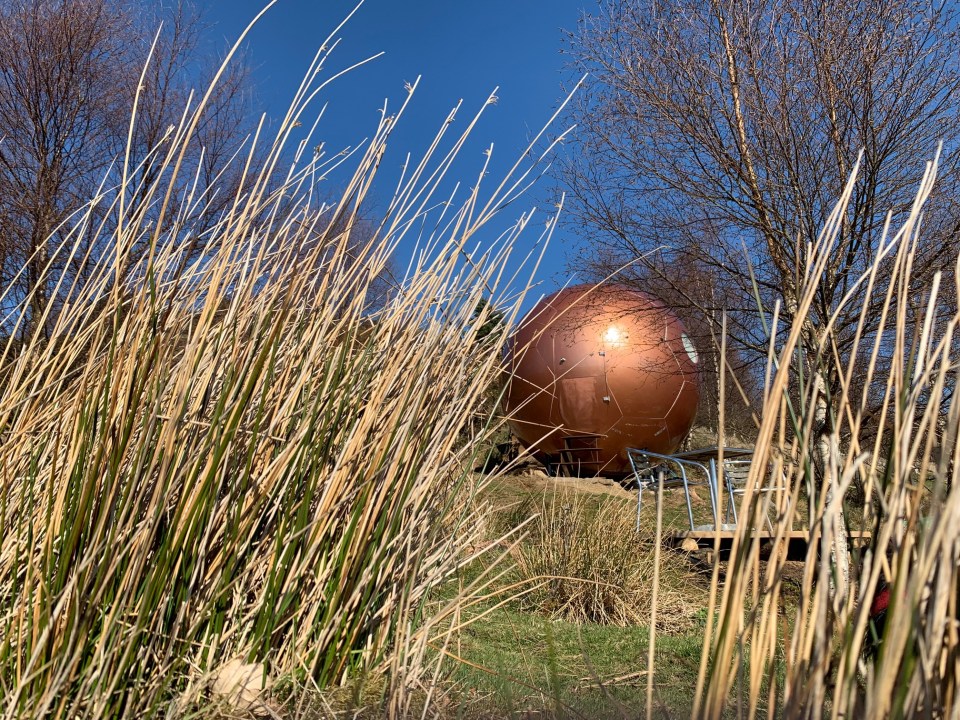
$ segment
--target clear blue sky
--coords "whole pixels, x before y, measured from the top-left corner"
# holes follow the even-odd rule
[[[487,110],[460,162],[458,176],[469,185],[483,162],[482,150],[494,143],[493,180],[514,161],[552,114],[564,95],[566,37],[563,30],[573,30],[582,12],[591,5],[591,0],[487,0],[483,3],[452,0],[367,0],[337,37],[342,39],[328,68],[338,70],[383,51],[384,55],[335,83],[321,99],[329,103],[317,133],[330,152],[356,145],[374,131],[384,99],[396,110],[405,96],[404,85],[422,76],[412,105],[393,137],[375,195],[384,206],[405,154],[423,151],[452,107],[462,98],[465,102],[458,121],[462,126],[497,86],[498,103]],[[252,32],[246,46],[259,101],[267,113],[276,117],[284,112],[318,46],[356,4],[348,0],[279,0]],[[233,41],[267,0],[208,0],[202,4],[217,41]],[[545,293],[568,281],[567,255],[574,242],[567,231],[555,234],[545,266],[538,275]],[[508,209],[498,229],[531,204],[547,210],[550,194],[545,184],[513,209]],[[527,238],[532,244],[541,222]]]

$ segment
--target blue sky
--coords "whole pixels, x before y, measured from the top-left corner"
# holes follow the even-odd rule
[[[484,148],[493,143],[492,179],[498,179],[550,117],[564,96],[566,38],[563,30],[572,30],[590,0],[488,0],[484,2],[367,0],[338,35],[342,39],[331,60],[330,70],[341,69],[378,53],[385,54],[333,84],[320,101],[329,103],[316,136],[333,152],[360,142],[374,131],[384,99],[396,110],[405,96],[404,85],[422,76],[410,108],[393,136],[374,196],[385,206],[405,154],[423,151],[450,110],[462,97],[465,105],[457,121],[464,125],[496,86],[498,103],[487,109],[460,161],[455,175],[469,183],[481,166]],[[279,0],[249,35],[247,50],[259,103],[269,115],[278,116],[285,110],[318,46],[356,4],[348,0]],[[208,0],[202,4],[216,40],[232,42],[267,0]],[[569,280],[567,257],[576,239],[565,229],[555,235],[544,266],[538,274],[543,292],[548,292]],[[545,182],[490,229],[492,233],[532,205],[549,209],[551,194]],[[532,245],[541,223],[526,237]]]

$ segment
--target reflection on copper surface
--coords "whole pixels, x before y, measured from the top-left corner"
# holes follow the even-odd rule
[[[635,447],[662,453],[674,452],[687,435],[694,421],[699,394],[698,356],[677,315],[650,295],[617,285],[569,287],[542,300],[523,320],[510,345],[506,359],[512,373],[504,404],[515,434],[545,462],[579,475],[621,475],[630,470],[624,448]]]

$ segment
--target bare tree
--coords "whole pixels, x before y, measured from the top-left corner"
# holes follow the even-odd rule
[[[150,161],[150,152],[163,142],[166,129],[175,124],[193,86],[202,87],[213,68],[199,53],[204,26],[199,16],[183,2],[154,13],[146,7],[112,0],[13,0],[0,7],[0,283],[8,292],[6,316],[11,304],[21,306],[28,317],[12,316],[23,334],[43,330],[43,319],[49,303],[63,300],[40,277],[81,277],[98,256],[96,242],[110,233],[91,227],[87,246],[67,260],[51,252],[70,229],[70,215],[92,198],[99,186],[113,187],[127,143],[131,112],[139,86],[138,112],[131,144],[130,166],[136,171],[130,187],[149,187],[159,163]],[[201,195],[243,142],[247,104],[241,68],[220,83],[194,138],[198,151],[189,155],[196,166],[181,170],[182,182],[192,182],[196,175]],[[204,215],[212,220],[223,207],[211,196]],[[142,86],[139,78],[149,55],[150,60]],[[43,272],[48,262],[56,266],[56,273]]]
[[[21,282],[26,292],[33,291],[30,309],[33,318],[42,315],[49,289],[37,286],[48,258],[46,243],[72,207],[79,206],[87,196],[92,178],[105,170],[108,159],[99,140],[109,133],[108,125],[115,108],[118,64],[113,59],[125,53],[120,39],[126,35],[127,20],[102,2],[84,2],[58,4],[35,2],[6,6],[0,13],[0,227],[4,248],[3,280],[6,287],[22,267]]]
[[[640,258],[630,278],[641,284],[667,283],[677,301],[712,324],[724,310],[730,317],[730,336],[746,351],[762,358],[765,334],[757,313],[757,299],[769,309],[779,300],[788,325],[796,314],[807,251],[818,235],[862,152],[858,181],[831,261],[804,326],[803,344],[814,382],[819,384],[815,431],[824,439],[831,430],[830,399],[838,390],[837,362],[815,349],[834,346],[840,359],[848,352],[857,317],[844,317],[825,339],[826,320],[875,255],[887,211],[907,212],[924,164],[945,143],[939,188],[916,263],[915,283],[921,284],[954,253],[958,222],[955,124],[960,110],[957,15],[954,5],[914,0],[605,0],[597,17],[585,17],[572,43],[575,67],[591,74],[577,110],[578,144],[563,172],[577,222],[593,229],[607,250],[595,270],[600,274],[625,261]],[[712,293],[677,269],[692,264],[716,279],[722,293]]]
[[[740,300],[728,289],[724,277],[718,275],[712,267],[691,254],[675,254],[670,259],[669,272],[661,273],[644,272],[644,268],[625,268],[622,279],[661,299],[680,316],[697,350],[701,378],[700,397],[697,412],[697,426],[712,432],[718,431],[722,416],[725,432],[747,439],[755,435],[758,406],[763,395],[762,380],[754,370],[756,356],[741,346],[728,347],[725,362],[725,402],[721,417],[720,398],[721,364],[719,335],[723,320],[721,308],[732,306]],[[663,258],[647,257],[648,263],[658,268]],[[678,288],[677,278],[683,278],[682,286]]]

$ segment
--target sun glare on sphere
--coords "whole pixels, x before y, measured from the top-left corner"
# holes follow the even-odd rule
[[[626,339],[626,334],[619,328],[615,326],[608,327],[603,336],[604,341],[609,345],[622,345]]]

